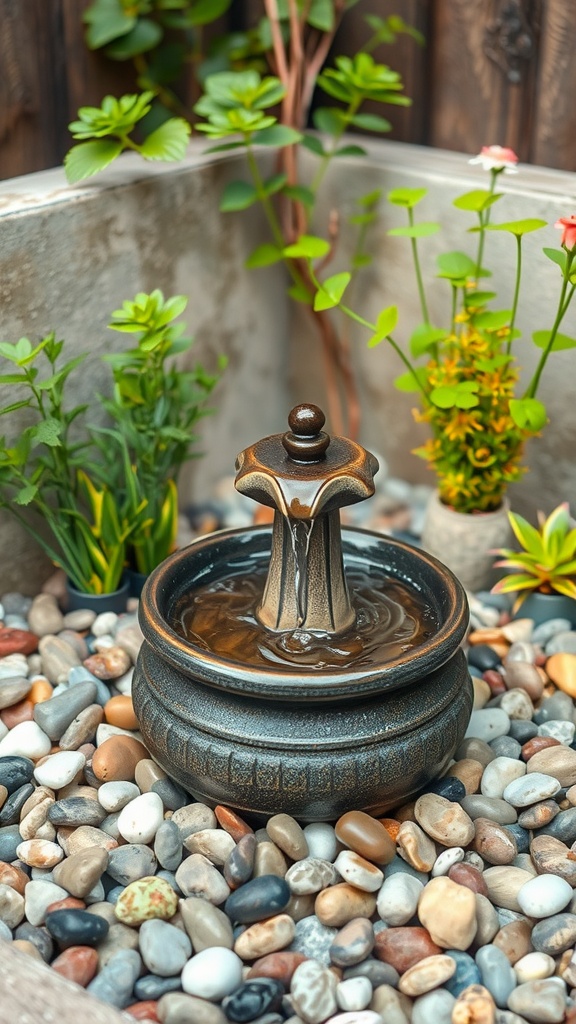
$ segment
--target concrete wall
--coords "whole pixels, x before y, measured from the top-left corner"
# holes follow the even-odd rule
[[[247,254],[267,235],[257,212],[220,216],[217,199],[226,180],[242,173],[242,164],[234,157],[202,158],[201,143],[192,145],[187,160],[177,166],[147,165],[131,154],[93,182],[69,188],[60,169],[11,180],[0,184],[0,301],[2,338],[38,337],[52,328],[66,340],[69,353],[87,352],[85,367],[77,375],[76,401],[90,401],[109,379],[98,355],[122,346],[122,336],[105,328],[111,311],[138,291],[161,287],[166,294],[185,293],[191,296],[185,319],[196,340],[191,357],[213,367],[219,352],[229,355],[229,367],[213,398],[216,414],[203,422],[202,459],[194,462],[182,481],[183,500],[205,495],[219,477],[232,470],[235,453],[253,440],[281,429],[292,400],[325,403],[318,344],[301,314],[292,312],[285,295],[283,269],[276,267],[250,272],[242,265]],[[452,199],[466,189],[485,186],[486,176],[463,156],[394,143],[369,144],[368,160],[342,159],[329,171],[317,225],[320,233],[333,206],[341,212],[343,251],[355,240],[345,220],[355,210],[355,197],[377,188],[426,185],[431,193],[418,210],[421,218],[445,220],[446,230],[421,245],[432,281],[436,253],[466,246],[465,228],[473,218],[452,208]],[[574,353],[554,354],[540,392],[552,420],[541,438],[531,443],[527,456],[531,471],[513,491],[514,506],[526,512],[569,498],[576,508],[576,475],[573,464],[576,429],[576,404],[573,400]],[[391,383],[399,370],[395,355],[384,346],[368,351],[362,331],[353,329],[354,354],[363,404],[363,442],[386,457],[392,473],[414,481],[434,482],[423,463],[408,454],[423,435],[410,416],[415,397],[398,394]],[[382,217],[370,236],[374,262],[360,277],[350,304],[369,318],[394,301],[402,308],[398,338],[407,338],[419,319],[407,240],[386,237],[388,227],[402,223],[402,213],[382,203]],[[576,177],[569,173],[526,167],[501,182],[509,194],[496,219],[536,216],[552,222],[576,210]],[[528,339],[531,330],[550,326],[558,272],[541,254],[542,245],[558,245],[559,234],[551,227],[526,238],[526,269],[519,326],[527,333],[520,354],[527,378],[539,354]],[[39,581],[37,550],[5,514],[0,519],[0,592],[23,582],[31,592]],[[505,307],[511,299],[513,243],[509,236],[493,235],[487,257]],[[442,318],[448,288],[436,281],[430,303],[433,318]],[[562,328],[570,335],[576,328],[576,305]],[[12,420],[8,432],[17,432],[20,421]],[[50,571],[45,562],[39,575]]]

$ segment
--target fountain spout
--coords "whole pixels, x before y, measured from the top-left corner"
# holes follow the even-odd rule
[[[270,564],[262,601],[255,613],[259,621],[268,630],[333,634],[342,633],[353,624],[355,616],[349,597],[343,566],[339,509],[367,498],[374,493],[374,476],[378,469],[377,459],[358,444],[342,437],[331,437],[323,431],[325,416],[316,405],[302,404],[292,409],[288,418],[289,431],[265,438],[241,452],[236,461],[236,489],[275,510]]]

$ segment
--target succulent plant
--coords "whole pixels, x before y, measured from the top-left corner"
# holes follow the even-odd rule
[[[572,526],[568,503],[561,503],[547,518],[540,512],[538,516],[539,524],[537,529],[518,514],[508,513],[512,529],[523,550],[519,551],[506,548],[498,549],[495,553],[502,556],[502,560],[495,562],[495,567],[514,570],[493,586],[492,593],[518,593],[514,606],[514,612],[520,607],[530,591],[545,593],[556,592],[576,599],[576,528]]]

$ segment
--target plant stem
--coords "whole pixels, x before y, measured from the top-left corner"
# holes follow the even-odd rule
[[[387,335],[386,339],[394,350],[413,378],[426,403],[429,404],[428,395],[417,374],[415,369],[412,365],[407,357],[398,344],[394,340],[391,335]],[[374,334],[377,330],[377,325],[368,321],[348,307],[339,302],[338,308],[351,319],[355,321],[368,329]]]
[[[484,210],[479,212],[480,233],[475,272],[475,282],[477,286],[482,266],[485,236],[485,229],[489,222],[491,213],[491,205]],[[491,176],[489,190],[489,194],[492,195],[494,191],[499,171],[491,170]]]
[[[573,286],[569,295],[566,301],[565,300],[568,287],[572,263],[576,255],[576,251],[567,252],[567,258],[557,312],[547,345],[543,351],[537,367],[532,379],[525,393],[525,397],[530,398],[534,398],[538,388],[541,376],[557,335],[560,325],[572,298],[576,285]]]
[[[521,279],[522,265],[522,235],[516,235],[517,247],[517,260],[515,284],[511,321],[509,328],[509,337],[505,352],[510,355],[513,338],[513,334],[518,304]]]
[[[418,252],[417,239],[413,237],[410,240],[419,296],[423,319],[426,324],[429,324],[429,314],[425,294]],[[413,207],[408,207],[408,215],[410,227],[414,227],[414,220]]]

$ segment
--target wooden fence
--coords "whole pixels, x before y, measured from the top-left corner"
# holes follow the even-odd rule
[[[475,154],[483,144],[496,143],[514,148],[523,161],[570,170],[576,169],[576,106],[573,100],[576,88],[576,14],[573,1],[563,0],[362,0],[347,15],[335,52],[352,52],[366,37],[363,13],[398,13],[421,30],[428,41],[423,49],[404,37],[392,47],[381,47],[376,56],[401,71],[414,106],[392,111],[393,138]],[[0,0],[0,179],[57,165],[70,145],[67,125],[80,105],[99,103],[103,95],[135,89],[132,68],[88,51],[83,40],[82,13],[90,0]],[[229,17],[237,28],[248,10],[258,9],[260,0],[234,0]]]

